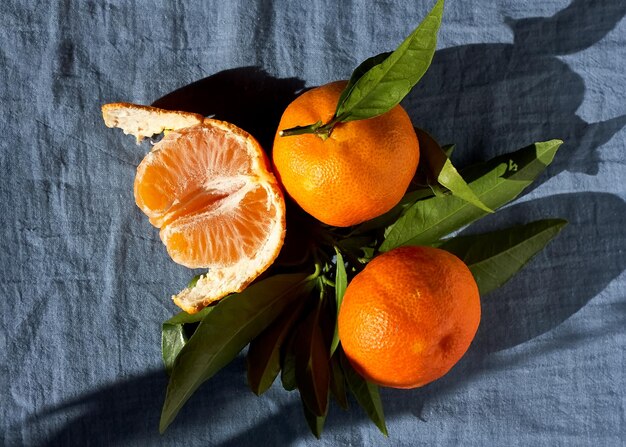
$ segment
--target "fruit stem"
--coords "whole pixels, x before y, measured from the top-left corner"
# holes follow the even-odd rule
[[[322,273],[324,268],[324,264],[320,259],[318,255],[317,250],[313,249],[312,252],[314,262],[315,266],[315,272],[306,279],[309,280],[317,280],[319,281],[320,276]]]
[[[327,277],[323,275],[319,278],[321,278],[321,282],[324,284],[334,288],[336,286],[334,282],[327,278]]]
[[[320,275],[322,271],[322,266],[320,262],[316,260],[315,265],[315,269],[314,273],[313,273],[306,278],[306,281],[311,281],[319,278]]]
[[[279,134],[281,137],[299,135],[305,134],[314,133],[323,126],[321,121],[308,125],[302,126],[298,126],[280,131]]]
[[[327,124],[323,124],[321,120],[315,123],[308,125],[302,126],[298,126],[280,131],[279,134],[281,137],[298,135],[307,134],[313,134],[319,137],[324,141],[329,138],[336,124],[340,123],[340,117],[334,116]]]

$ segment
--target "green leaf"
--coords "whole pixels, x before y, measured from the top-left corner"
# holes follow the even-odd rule
[[[199,322],[215,308],[215,306],[204,307],[201,311],[193,314],[190,314],[184,311],[178,313],[168,320],[163,324],[176,325],[190,324]]]
[[[195,275],[189,282],[187,286],[189,288],[194,288],[199,280],[203,275],[199,274],[200,275]]]
[[[162,344],[162,356],[166,373],[170,375],[175,361],[180,351],[188,341],[182,325],[175,325],[163,324],[162,329],[161,346]]]
[[[276,319],[289,303],[300,297],[316,283],[305,274],[286,274],[271,277],[252,285],[240,293],[231,295],[219,302],[201,322],[194,334],[180,352],[172,370],[162,411],[159,430],[163,433],[176,416],[184,404],[199,386],[235,358],[242,349]]]
[[[448,189],[454,195],[489,213],[494,212],[479,199],[454,166],[434,138],[425,131],[415,128],[420,144],[420,154],[425,158],[429,171],[430,177],[442,186]],[[438,188],[433,190],[436,196],[443,195]]]
[[[317,415],[309,409],[305,401],[301,399],[302,404],[305,418],[310,429],[313,435],[320,440],[326,418],[326,414],[319,416]]]
[[[405,210],[420,200],[433,196],[433,191],[427,187],[411,191],[406,193],[401,200],[396,206],[386,213],[371,220],[365,222],[356,227],[353,233],[356,236],[361,235],[368,232],[386,227],[394,223],[402,214]],[[348,243],[352,238],[343,241]],[[344,243],[340,244],[343,248]]]
[[[377,385],[368,382],[359,375],[351,366],[343,351],[341,351],[343,355],[341,355],[341,365],[343,369],[348,386],[358,402],[372,421],[386,437],[389,435],[386,427],[382,405],[382,403]]]
[[[320,304],[316,307],[299,327],[297,333],[295,343],[296,352],[295,374],[298,387],[302,400],[315,416],[324,416],[328,408],[328,398],[330,378],[329,363],[329,352],[322,333],[319,323],[321,304],[321,299]]]
[[[445,145],[441,146],[441,149],[446,156],[447,157],[449,158],[452,157],[452,154],[456,148],[456,145],[454,144],[443,144]]]
[[[454,144],[450,144],[442,146],[442,150],[443,150],[447,158],[451,158],[451,156],[454,151],[456,147],[456,145]]]
[[[283,388],[287,391],[294,391],[297,387],[295,371],[296,358],[295,351],[295,339],[296,333],[294,332],[288,339],[281,357],[281,381]]]
[[[484,164],[478,165],[468,170],[467,178],[476,178],[468,184],[479,199],[491,209],[496,209],[517,197],[552,161],[562,141],[552,140],[547,142],[536,143],[512,153],[497,157]],[[423,245],[434,244],[448,234],[484,216],[487,212],[454,195],[446,195],[442,197],[433,197],[419,201],[407,209],[401,217],[386,230],[385,239],[379,249],[382,253],[404,245]]]
[[[430,65],[436,48],[438,30],[442,19],[444,0],[438,0],[429,14],[415,30],[401,43],[399,47],[380,63],[372,67],[356,81],[341,103],[339,103],[335,115],[340,122],[371,118],[387,112],[399,103],[422,77]]]
[[[330,389],[331,393],[337,402],[344,410],[348,410],[348,405],[346,385],[346,381],[340,364],[338,355],[333,355],[330,362],[331,374]]]
[[[165,368],[167,374],[170,375],[176,358],[188,340],[184,325],[196,323],[202,320],[208,313],[212,311],[214,307],[206,307],[196,314],[189,314],[183,311],[163,323],[162,328],[162,356]]]
[[[560,219],[547,219],[484,234],[455,237],[443,243],[440,247],[453,253],[467,264],[475,278],[482,296],[501,286],[513,276],[536,254],[541,250],[567,225],[567,221]]]
[[[269,389],[280,371],[280,351],[283,343],[301,313],[304,306],[305,300],[301,300],[291,304],[281,316],[264,331],[250,343],[246,359],[248,383],[251,389],[255,394],[260,395]]]
[[[388,56],[392,54],[391,52],[386,52],[370,57],[360,64],[353,72],[346,86],[342,92],[338,101],[338,108],[343,104],[346,98],[351,92],[356,82],[368,71],[375,66],[383,62]]]
[[[335,288],[336,311],[338,315],[348,282],[343,257],[341,253],[337,247],[335,247],[336,255],[336,265]],[[330,355],[332,356],[336,349],[339,343],[339,336],[338,331],[337,318],[335,318],[335,327],[331,344]]]

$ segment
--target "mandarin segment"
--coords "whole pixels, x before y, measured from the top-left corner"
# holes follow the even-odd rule
[[[282,116],[274,142],[273,161],[280,180],[288,193],[307,213],[327,224],[337,226],[350,226],[372,219],[386,212],[398,203],[406,191],[415,173],[419,159],[419,144],[411,121],[402,107],[397,106],[388,112],[375,118],[337,124],[327,140],[312,134],[280,136],[281,130],[321,121],[325,123],[332,119],[340,95],[345,85],[345,81],[338,81],[305,92],[289,105]]]
[[[431,247],[402,247],[378,256],[368,264],[362,272],[355,276],[347,288],[338,316],[339,334],[343,348],[352,365],[366,379],[378,385],[399,388],[412,388],[422,386],[445,375],[467,350],[477,330],[480,320],[480,300],[476,283],[467,266],[451,253]]]
[[[208,206],[202,210],[179,217],[163,228],[161,232],[161,238],[166,246],[171,257],[175,261],[193,268],[227,266],[243,258],[253,258],[259,248],[259,242],[264,240],[274,221],[279,215],[279,211],[271,201],[275,200],[265,188],[258,186],[252,189],[242,189],[213,206]],[[210,265],[206,265],[206,260],[210,260]]]
[[[148,216],[151,223],[160,230],[160,236],[171,258],[176,262],[191,268],[208,268],[209,272],[201,278],[193,289],[186,289],[174,297],[174,301],[187,312],[194,312],[230,293],[240,291],[271,265],[278,254],[283,243],[285,228],[285,204],[276,180],[269,170],[269,163],[262,149],[253,137],[235,126],[221,121],[207,119],[202,124],[170,132],[160,141],[138,166],[135,182],[135,196],[138,207]]]

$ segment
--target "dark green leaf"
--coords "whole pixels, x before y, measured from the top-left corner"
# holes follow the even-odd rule
[[[362,264],[366,264],[368,262],[364,258],[368,258],[369,254],[375,250],[378,244],[375,235],[370,234],[364,235],[359,235],[353,232],[353,234],[335,242],[336,246],[340,249],[343,254],[344,261],[353,268]]]
[[[358,402],[373,422],[385,436],[388,436],[382,405],[379,392],[377,385],[368,382],[364,379],[353,369],[345,355],[341,351],[341,365],[343,369],[348,386]]]
[[[354,235],[352,236],[338,241],[338,247],[342,252],[352,254],[353,256],[357,256],[361,254],[362,247],[366,246],[367,244],[371,243],[372,239],[369,235],[361,236]]]
[[[169,376],[170,374],[177,356],[187,342],[187,338],[184,332],[183,325],[177,325],[163,324],[162,329],[162,335],[161,339],[162,343],[162,356],[166,372]]]
[[[494,158],[490,161],[472,168],[468,171],[467,178],[476,178],[468,184],[479,199],[491,209],[496,209],[518,196],[552,161],[562,141],[552,140],[547,142],[537,143],[510,154]],[[383,252],[403,245],[421,245],[434,244],[446,235],[482,217],[487,213],[464,200],[453,195],[446,195],[442,197],[433,197],[419,201],[407,209],[401,217],[386,231],[385,238],[379,250]]]
[[[204,308],[200,311],[194,314],[190,314],[184,311],[178,313],[164,323],[165,324],[174,325],[178,325],[195,323],[199,322],[214,309],[215,306],[210,306]]]
[[[390,55],[393,54],[390,52],[385,52],[371,57],[367,59],[358,66],[353,72],[346,86],[342,92],[340,97],[338,101],[338,108],[342,105],[346,98],[350,93],[356,82],[368,71],[373,67],[380,64],[382,62]]]
[[[371,118],[387,112],[399,103],[422,77],[429,67],[436,48],[437,34],[442,18],[444,0],[438,0],[429,14],[415,30],[402,42],[398,48],[380,63],[374,66],[361,76],[338,106],[335,116],[342,122]]]
[[[283,388],[287,391],[294,391],[297,387],[295,371],[296,358],[295,351],[295,339],[296,333],[294,332],[291,337],[289,337],[282,353],[281,364],[281,381]]]
[[[455,144],[450,144],[442,146],[442,150],[443,150],[447,158],[450,158],[456,147]]]
[[[494,212],[483,203],[481,201],[452,164],[448,157],[433,137],[423,130],[415,128],[420,144],[420,155],[425,159],[429,172],[429,176],[433,181],[446,188],[454,195],[489,213]],[[432,188],[436,196],[443,196],[443,191],[438,188]]]
[[[302,399],[312,413],[318,416],[324,416],[328,408],[328,396],[330,379],[329,362],[329,352],[322,333],[319,323],[321,304],[321,299],[319,304],[299,327],[295,341],[296,355],[295,372],[297,385]]]
[[[330,353],[330,349],[336,327],[337,316],[336,303],[334,293],[334,285],[326,284],[320,284],[320,298],[322,301],[319,318],[319,324],[325,345]],[[328,269],[333,268],[332,264],[328,264]],[[332,297],[329,297],[330,293],[333,293]]]
[[[305,401],[301,398],[305,418],[310,429],[313,435],[320,440],[326,418],[326,414],[319,416],[317,415],[309,409]]]
[[[165,368],[168,375],[170,375],[176,358],[188,340],[184,325],[196,323],[202,320],[207,314],[213,310],[213,307],[207,307],[195,314],[189,314],[183,311],[163,323],[162,328],[162,355]]]
[[[338,355],[332,355],[330,365],[331,371],[330,390],[337,402],[344,410],[348,410],[348,404],[345,378],[340,364]]]
[[[484,234],[455,237],[445,242],[439,247],[453,253],[466,263],[475,277],[482,296],[501,286],[525,265],[530,259],[547,245],[561,230],[568,223],[563,219],[547,219]]]
[[[174,365],[168,386],[160,423],[160,432],[164,431],[174,419],[184,404],[199,386],[236,357],[239,352],[277,318],[287,305],[303,295],[315,282],[304,274],[287,274],[270,277],[249,287],[239,294],[233,294],[219,302],[202,321],[194,334],[180,352]]]
[[[246,359],[248,383],[251,389],[255,394],[260,395],[269,389],[280,371],[280,351],[283,343],[299,316],[304,306],[305,300],[293,302],[278,319],[250,343]]]
[[[440,185],[436,183],[431,183],[433,184],[429,184],[429,186],[436,197],[442,197],[446,195],[446,192],[444,188]]]
[[[420,200],[433,196],[433,192],[429,187],[423,188],[408,192],[404,196],[398,204],[386,213],[371,220],[365,222],[356,227],[353,234],[357,236],[368,232],[386,227],[394,223],[402,214],[405,210]],[[352,237],[342,243],[341,245],[343,248],[345,243],[349,243],[354,238]],[[369,238],[364,239],[369,240]]]
[[[347,276],[343,257],[339,249],[335,248],[336,254],[336,265],[335,288],[335,295],[337,315],[339,311],[347,285]],[[335,319],[335,328],[331,344],[330,355],[332,356],[336,349],[339,343],[338,327]]]
[[[203,275],[199,274],[200,275],[195,275],[190,281],[187,286],[189,288],[194,288],[199,280]]]

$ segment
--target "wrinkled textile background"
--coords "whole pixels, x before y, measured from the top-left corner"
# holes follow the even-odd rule
[[[198,445],[536,445],[624,445],[626,438],[625,370],[626,322],[626,155],[626,2],[619,0],[482,0],[448,1],[437,52],[431,69],[404,103],[415,124],[430,131],[444,143],[458,143],[453,160],[459,167],[542,140],[560,138],[566,141],[553,164],[531,189],[509,206],[465,231],[480,232],[547,217],[566,217],[571,224],[510,283],[483,299],[483,318],[477,338],[463,360],[443,380],[413,391],[384,390],[382,394],[390,436],[384,439],[355,404],[346,414],[333,404],[321,442],[314,439],[306,427],[297,393],[285,393],[278,383],[260,400],[247,389],[243,360],[239,358],[198,391],[163,437],[156,430],[166,383],[160,360],[160,324],[176,311],[168,297],[187,283],[193,273],[170,262],[156,232],[133,203],[133,171],[149,147],[102,125],[99,108],[104,102],[125,101],[185,108],[231,120],[257,135],[267,147],[283,107],[299,90],[347,76],[366,57],[395,48],[431,8],[433,1],[225,1],[64,1],[4,0],[0,6],[0,257],[0,396],[0,434],[3,445]]]

